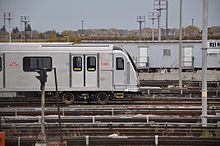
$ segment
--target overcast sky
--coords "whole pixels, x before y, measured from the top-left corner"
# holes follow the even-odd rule
[[[146,16],[146,20],[145,27],[151,27],[151,22],[148,18],[149,12],[153,11],[153,0],[0,0],[0,24],[2,28],[3,22],[3,16],[4,12],[14,12],[14,18],[12,22],[13,27],[17,26],[20,30],[21,27],[20,22],[20,16],[30,16],[30,23],[32,28],[42,32],[48,30],[55,30],[61,32],[64,30],[77,30],[81,28],[81,20],[84,20],[84,25],[85,29],[106,29],[110,28],[125,29],[138,29],[139,25],[136,21],[136,16]],[[202,4],[203,0],[183,0],[183,27],[191,25],[193,17],[194,21],[194,26],[202,27]],[[209,0],[209,26],[220,26],[220,0]],[[169,28],[179,28],[179,0],[169,0]],[[162,26],[165,26],[165,12],[162,12]]]

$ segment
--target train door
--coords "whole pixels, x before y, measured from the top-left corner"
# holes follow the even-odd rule
[[[85,55],[81,55],[83,54],[75,55],[76,54],[72,55],[72,77],[71,75],[72,81],[72,87],[80,88],[85,87],[97,87],[98,85],[97,74],[98,76],[97,56],[98,58],[97,54]]]
[[[186,67],[193,67],[193,47],[191,46],[184,46],[183,49],[184,54],[183,52],[184,55],[183,60],[183,66]]]
[[[90,54],[92,55],[86,55],[85,58],[85,76],[84,80],[85,84],[85,87],[98,87],[98,68],[99,70],[97,63],[98,65],[98,55],[94,54],[95,55]]]
[[[126,69],[127,61],[125,57],[120,54],[114,54],[114,83],[115,89],[125,89],[126,85]]]
[[[3,56],[4,55],[0,54],[0,88],[3,88]]]
[[[149,66],[149,62],[148,51],[148,47],[146,46],[140,46],[139,49],[139,62],[138,67],[142,68],[147,67]]]
[[[74,55],[76,54],[72,55],[71,62],[72,60],[72,68],[71,66],[72,73],[71,77],[72,81],[71,85],[73,85],[70,87],[80,87],[78,88],[84,87],[84,55]]]

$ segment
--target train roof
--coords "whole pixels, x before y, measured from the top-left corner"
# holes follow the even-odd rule
[[[113,45],[109,44],[82,44],[64,43],[0,43],[0,52],[19,51],[110,51],[114,50],[114,49]]]

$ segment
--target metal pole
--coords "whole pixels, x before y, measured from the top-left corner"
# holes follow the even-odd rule
[[[168,39],[168,0],[166,2],[166,39]]]
[[[194,26],[194,19],[192,18],[192,27]],[[192,39],[194,39],[194,34],[195,34],[194,30],[193,30]],[[193,28],[192,28],[193,29]]]
[[[192,26],[194,26],[194,19],[192,17]]]
[[[141,33],[142,25],[141,26],[142,22],[140,21],[139,20],[140,25],[139,23],[139,40],[141,40],[141,36],[142,32]]]
[[[6,21],[5,23],[6,18],[5,14],[6,15],[4,12],[4,32],[6,28]]]
[[[27,28],[26,29],[27,22],[25,20],[25,42],[27,42],[27,34],[26,30]]]
[[[202,116],[201,114],[202,120],[202,124],[203,126],[207,126],[207,36],[208,18],[208,0],[203,0],[203,23],[202,40]]]
[[[83,31],[84,27],[83,29],[84,25],[83,27],[84,20],[81,20],[82,24],[82,38],[84,35],[84,31],[83,33],[84,29]]]
[[[161,35],[160,22],[161,11],[159,11],[158,22],[158,41],[161,41]]]
[[[139,40],[141,40],[142,32],[142,22],[145,22],[145,16],[137,16],[137,21],[139,24]]]
[[[152,20],[152,26],[153,24],[152,28],[153,26],[152,31],[152,41],[154,41],[154,20]]]
[[[54,73],[55,81],[56,91],[56,95],[55,95],[57,99],[58,116],[59,124],[59,128],[60,132],[59,130],[60,134],[60,142],[63,142],[63,138],[62,134],[63,136],[62,129],[61,121],[60,110],[60,99],[58,94],[58,90],[57,77],[56,68],[54,68]]]
[[[182,86],[182,0],[180,0],[180,15],[179,24],[180,22],[179,27],[179,87],[181,90]]]
[[[11,26],[10,25],[11,25],[10,20],[9,20],[9,41],[11,43]],[[10,13],[9,13],[9,16],[10,16]],[[10,19],[10,18],[9,19]]]
[[[41,85],[41,131],[40,135],[41,137],[40,138],[42,142],[46,142],[46,138],[45,127],[45,85]]]

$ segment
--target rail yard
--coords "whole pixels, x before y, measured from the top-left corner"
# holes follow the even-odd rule
[[[47,139],[50,143],[51,146],[59,143],[53,141],[56,141],[62,137],[62,140],[66,142],[67,145],[103,145],[104,142],[107,145],[220,145],[220,98],[215,94],[211,97],[208,98],[208,115],[213,115],[208,117],[208,124],[204,127],[201,122],[201,99],[196,92],[188,94],[180,94],[181,90],[175,93],[171,91],[158,94],[148,89],[146,89],[144,94],[139,96],[134,99],[124,100],[114,100],[105,105],[99,105],[95,102],[91,102],[79,101],[71,105],[66,105],[60,101],[60,112],[57,111],[57,106],[56,97],[47,97],[45,114],[46,130]],[[0,98],[0,104],[1,108],[0,112],[1,118],[1,131],[5,131],[6,141],[6,145],[34,145],[38,139],[38,134],[40,133],[41,121],[41,116],[40,99],[36,97],[26,99],[25,97],[16,98],[10,97],[12,98]],[[60,131],[58,114],[61,116],[61,133]],[[141,84],[144,90],[147,82],[142,81]],[[218,90],[214,83],[210,83],[213,89]],[[160,85],[166,86],[167,82],[164,82]],[[162,89],[167,91],[170,89]],[[195,86],[199,84],[194,83]]]
[[[38,145],[38,142],[43,142],[47,141],[47,146],[68,145],[169,145],[220,145],[220,83],[219,79],[220,75],[219,68],[216,68],[208,73],[207,90],[207,101],[206,108],[207,114],[203,114],[204,108],[204,99],[200,97],[203,84],[201,81],[201,70],[184,70],[182,84],[182,89],[179,85],[177,69],[163,68],[154,69],[149,72],[142,68],[137,68],[132,58],[125,49],[113,45],[93,44],[85,44],[75,45],[71,43],[44,43],[40,44],[34,43],[19,43],[3,44],[1,45],[2,56],[0,53],[1,62],[0,81],[0,128],[1,134],[7,146],[15,146]],[[204,116],[207,121],[204,123]]]
[[[179,0],[175,1],[159,0],[119,1],[115,0],[107,1],[98,0],[88,1],[61,1],[57,0],[49,1],[40,0],[36,1],[23,0],[23,1],[10,0],[0,2],[0,32],[0,146],[118,146],[220,146],[220,27],[219,10],[220,1],[216,0],[211,1],[207,0]]]

